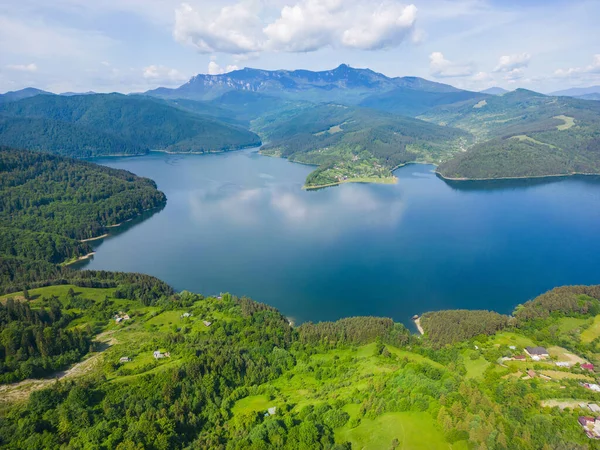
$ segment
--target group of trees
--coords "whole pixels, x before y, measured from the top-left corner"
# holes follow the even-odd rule
[[[0,305],[0,382],[6,383],[20,380],[31,377],[38,377],[50,373],[78,360],[89,351],[91,340],[90,334],[81,328],[65,329],[73,317],[62,313],[61,304],[56,300],[50,301],[48,307],[35,310],[31,309],[28,303],[16,301],[9,297],[5,304]]]
[[[508,326],[510,322],[510,317],[492,311],[478,310],[441,310],[443,311],[428,312],[422,315],[421,320],[421,324],[427,336],[428,340],[437,346],[441,346],[467,340],[479,335],[492,335]]]
[[[537,319],[546,319],[552,315],[565,316],[594,316],[600,313],[600,285],[594,285],[590,286],[564,286],[555,288],[516,308],[513,315],[520,321],[527,321]]]

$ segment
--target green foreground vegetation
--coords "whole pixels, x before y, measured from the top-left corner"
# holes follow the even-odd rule
[[[272,448],[381,449],[600,449],[600,442],[587,438],[576,419],[589,413],[583,404],[600,402],[600,393],[585,389],[580,382],[595,382],[597,374],[580,366],[585,362],[600,364],[600,286],[557,288],[517,308],[511,317],[484,311],[445,311],[423,315],[424,336],[414,336],[402,325],[385,318],[359,317],[332,322],[306,323],[294,329],[275,308],[234,296],[205,297],[187,292],[175,294],[161,282],[146,276],[82,271],[75,284],[58,284],[0,296],[0,393],[0,445],[5,448],[43,449],[58,448],[154,449],[185,448],[262,449]],[[522,357],[525,346],[545,345],[551,357],[538,361]],[[559,362],[570,362],[569,367],[555,365]]]

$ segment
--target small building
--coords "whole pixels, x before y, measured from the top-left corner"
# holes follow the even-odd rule
[[[130,320],[130,316],[127,314],[126,314],[122,316],[122,319],[125,320]]]
[[[274,416],[276,413],[277,408],[274,406],[269,408],[268,408],[267,412],[264,415],[264,417]]]
[[[517,355],[512,358],[515,360],[520,361],[524,361],[526,360],[526,356],[524,355]]]
[[[594,369],[594,365],[590,363],[585,363],[580,365],[581,368],[586,370],[593,371]]]
[[[557,367],[562,367],[567,368],[571,366],[571,363],[569,362],[560,362],[560,361],[555,363]]]
[[[590,403],[592,404],[588,404],[587,406],[590,410],[591,412],[596,413],[600,413],[600,406],[594,403]]]
[[[123,356],[125,357],[121,357],[119,361],[120,361],[120,363],[130,362],[131,360],[131,358],[127,356]]]
[[[525,353],[530,356],[533,360],[537,360],[549,358],[549,354],[547,350],[543,347],[526,347],[525,349]]]
[[[529,369],[528,371],[527,369],[527,375],[531,378],[535,378],[536,376],[536,372],[533,370]]]
[[[508,347],[510,348],[508,349],[515,350],[516,350],[516,346],[512,345]]]
[[[117,317],[115,320],[116,323],[120,323],[123,319],[121,317]]]
[[[587,436],[592,439],[600,439],[600,420],[597,418],[586,416],[578,416],[578,421],[584,430]]]
[[[192,316],[192,314],[187,312],[184,313],[180,316],[183,318],[187,318]]]
[[[600,385],[592,383],[580,383],[581,386],[587,389],[589,389],[595,392],[600,392]]]
[[[159,359],[171,357],[169,352],[166,352],[162,353],[161,351],[157,350],[156,352],[155,350],[153,355],[155,359]]]
[[[203,321],[203,323],[206,327],[210,327],[212,324],[212,322],[208,321]]]

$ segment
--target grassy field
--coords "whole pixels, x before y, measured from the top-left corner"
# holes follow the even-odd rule
[[[543,370],[539,373],[541,373],[552,378],[557,380],[568,379],[572,379],[583,380],[591,382],[595,380],[589,376],[581,374],[576,374],[572,373],[553,370]]]
[[[502,345],[511,346],[515,346],[518,348],[523,348],[529,346],[535,346],[536,344],[530,339],[512,332],[502,332],[497,334],[492,338],[495,344]]]
[[[557,129],[561,131],[570,129],[571,128],[575,125],[575,121],[573,117],[571,117],[563,115],[553,117],[556,119],[563,120],[564,124],[559,125],[558,124]]]
[[[265,395],[256,395],[252,396],[246,397],[236,402],[236,403],[232,409],[233,414],[242,414],[252,412],[258,412],[265,411],[269,408],[275,405],[275,401],[269,399],[269,397]]]
[[[58,297],[65,297],[70,288],[78,295],[92,300],[99,301],[103,300],[107,296],[112,296],[116,288],[108,288],[104,289],[96,288],[86,288],[73,285],[59,285],[33,289],[28,291],[31,300],[34,301],[44,297],[49,298],[54,295]],[[0,301],[4,301],[10,297],[21,300],[25,299],[21,293],[14,293],[0,296]]]
[[[446,442],[443,435],[432,418],[427,413],[407,412],[401,413],[386,413],[374,419],[363,418],[359,426],[350,429],[348,425],[336,430],[336,442],[350,441],[353,449],[376,449],[386,450],[392,448],[392,442],[396,439],[398,443],[397,449],[409,450],[452,449],[451,445]]]
[[[482,357],[475,360],[471,360],[470,358],[465,358],[464,363],[467,371],[466,378],[473,378],[482,377],[485,371],[491,364]]]
[[[581,333],[581,341],[584,343],[588,343],[592,341],[596,338],[600,336],[600,314],[594,318],[592,325]]]
[[[561,332],[566,332],[574,330],[581,326],[589,321],[589,319],[575,318],[566,317],[559,320],[559,328]]]

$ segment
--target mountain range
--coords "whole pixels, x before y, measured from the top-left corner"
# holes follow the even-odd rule
[[[320,166],[307,180],[307,187],[348,181],[388,179],[397,165],[412,161],[435,163],[441,176],[454,179],[519,177],[600,172],[599,131],[600,103],[586,100],[595,98],[594,88],[562,91],[549,96],[521,89],[510,92],[497,88],[473,92],[416,77],[389,77],[368,69],[353,68],[344,64],[329,71],[244,69],[218,75],[196,75],[177,89],[161,88],[133,95],[91,93],[54,95],[33,89],[7,93],[0,97],[0,144],[83,157],[105,154],[138,154],[153,150],[177,152],[202,152],[234,150],[264,143],[262,153]]]

